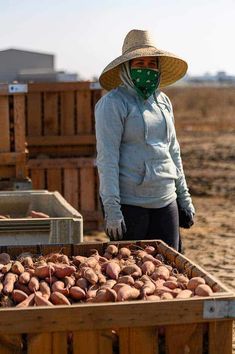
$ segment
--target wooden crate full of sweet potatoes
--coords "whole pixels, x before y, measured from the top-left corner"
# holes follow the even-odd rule
[[[0,353],[40,353],[81,354],[85,353],[126,354],[158,353],[177,354],[187,353],[232,354],[232,322],[234,315],[234,294],[216,279],[200,267],[159,240],[109,243],[82,243],[74,245],[7,246],[0,248],[1,299],[0,318]],[[18,299],[24,292],[28,292],[24,298]],[[27,305],[21,304],[26,300]],[[29,273],[28,279],[25,273]]]

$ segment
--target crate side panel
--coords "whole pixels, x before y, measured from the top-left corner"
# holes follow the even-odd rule
[[[208,354],[232,354],[233,328],[233,321],[231,320],[226,320],[228,321],[224,321],[218,322],[220,321],[214,321],[209,323],[209,349]]]
[[[41,353],[46,354],[52,354],[52,335],[53,334],[49,333],[44,332],[46,333],[32,334],[28,335],[27,341],[28,347],[27,354],[37,354]]]
[[[129,328],[119,329],[119,338],[120,354],[144,354],[142,353],[154,354],[158,353],[158,348],[157,331],[155,327],[142,327],[138,328],[130,327]]]
[[[58,135],[58,118],[59,114],[58,109],[58,94],[56,93],[47,92],[45,93],[44,94],[44,119],[43,123],[44,125],[43,127],[44,135]]]
[[[10,150],[10,128],[9,115],[9,111],[8,96],[0,96],[0,123],[1,131],[0,148],[0,152],[9,152]]]
[[[77,134],[90,133],[92,132],[92,127],[91,106],[91,91],[89,90],[85,90],[77,93],[76,99],[77,103]]]
[[[42,134],[42,109],[41,98],[41,94],[40,92],[38,93],[28,93],[27,98],[27,131],[28,137],[41,136]]]
[[[62,170],[59,168],[56,168],[52,169],[48,169],[47,172],[47,189],[50,191],[57,191],[60,193],[62,193]]]
[[[61,93],[61,135],[74,135],[75,133],[75,113],[74,115],[75,110],[75,106],[74,93],[72,92],[67,91]]]
[[[78,169],[74,168],[65,168],[64,171],[64,198],[76,209],[78,209],[78,192],[79,194],[78,185]]]
[[[193,324],[182,324],[171,326],[166,326],[166,340],[167,354],[180,354],[184,353],[197,354],[203,354],[203,325],[201,324],[191,323]]]
[[[25,152],[25,145],[26,141],[25,134],[25,96],[23,95],[17,95],[13,97],[14,107],[14,136],[15,142],[14,140],[15,146],[15,151],[18,152]]]
[[[52,350],[51,354],[67,354],[68,352],[68,336],[67,332],[54,332],[56,333],[52,333]]]

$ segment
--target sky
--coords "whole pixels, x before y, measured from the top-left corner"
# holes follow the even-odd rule
[[[79,0],[0,0],[0,50],[14,48],[55,54],[55,69],[78,73],[82,79],[91,79],[99,76],[106,65],[121,54],[121,50],[124,38],[131,29],[141,29],[150,31],[158,48],[163,49],[178,55],[189,63],[188,75],[200,75],[207,72],[214,74],[218,71],[225,71],[229,74],[235,75],[235,47],[234,43],[235,27],[235,0]]]

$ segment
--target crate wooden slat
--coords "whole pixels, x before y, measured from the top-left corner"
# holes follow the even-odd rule
[[[102,90],[98,88],[92,88],[92,83],[88,82],[77,82],[75,83],[37,83],[28,85],[28,93],[26,97],[26,125],[27,139],[30,157],[35,157],[40,154],[44,154],[50,157],[60,157],[65,156],[69,157],[76,156],[95,156],[95,145],[94,108],[96,103],[102,95]]]
[[[27,171],[26,160],[27,156],[25,132],[25,94],[14,94],[14,95],[1,92],[0,97],[0,125],[1,129],[0,150],[0,179],[5,181],[8,180],[27,180]]]
[[[29,159],[28,163],[29,173],[32,183],[34,189],[46,189],[50,191],[58,190],[70,204],[82,214],[84,219],[84,229],[99,229],[102,224],[102,214],[100,208],[98,190],[98,177],[94,158],[62,158],[58,159]]]
[[[142,301],[134,301],[119,303],[79,304],[70,306],[40,307],[24,308],[26,309],[8,308],[0,309],[0,344],[5,343],[0,353],[12,353],[10,346],[16,337],[18,345],[18,353],[23,354],[23,348],[21,351],[21,342],[24,343],[24,351],[27,347],[27,353],[47,353],[76,354],[90,353],[95,354],[116,354],[118,349],[119,354],[160,354],[164,353],[173,354],[191,353],[196,354],[232,354],[232,319],[224,318],[210,320],[203,315],[203,308],[208,299],[213,300],[215,304],[219,305],[220,301],[235,299],[234,295],[222,284],[212,277],[211,283],[217,282],[217,288],[221,291],[208,298],[194,298],[182,300],[178,299],[154,302]],[[91,249],[96,248],[101,254],[105,249],[108,243],[83,244],[73,245],[52,245],[12,247],[1,247],[0,251],[8,252],[13,256],[17,257],[22,251],[34,254],[46,254],[63,250],[66,255],[89,255]],[[180,268],[190,272],[190,268],[184,268],[190,261],[158,240],[140,242],[131,241],[115,243],[119,246],[124,245],[135,248],[143,247],[148,243],[163,251],[163,256],[175,266],[175,260],[180,256],[183,263]],[[203,278],[212,276],[192,262],[192,268],[198,268],[198,273]]]

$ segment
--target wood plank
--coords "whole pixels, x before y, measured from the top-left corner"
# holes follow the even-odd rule
[[[15,178],[16,173],[15,166],[3,166],[5,167],[0,166],[0,180],[2,179]]]
[[[85,90],[81,92],[78,92],[76,96],[77,104],[77,134],[92,133],[92,126],[91,105],[91,92],[87,90],[85,92]]]
[[[171,326],[166,326],[166,343],[167,349],[166,354],[180,354],[184,353],[197,354],[202,354],[203,350],[203,329],[202,324],[191,323],[193,324],[180,324]]]
[[[40,92],[38,93],[28,93],[27,96],[27,143],[29,138],[30,137],[40,137],[42,134],[42,109],[41,94]]]
[[[119,346],[120,354],[158,354],[158,347],[157,332],[156,328],[152,327],[143,327],[137,328],[132,327],[128,328],[124,328],[119,330]]]
[[[14,109],[14,133],[15,151],[18,152],[25,152],[25,145],[26,141],[25,132],[25,95],[15,95],[14,97],[13,95]]]
[[[6,152],[10,151],[10,135],[9,116],[9,111],[8,96],[0,96],[0,123],[1,131],[0,148],[0,152]]]
[[[68,352],[67,336],[68,336],[67,332],[55,332],[57,333],[52,333],[52,349],[51,354],[67,354]],[[38,354],[40,354],[39,352]]]
[[[74,168],[65,168],[64,171],[64,188],[63,195],[66,200],[76,209],[78,209],[78,192],[79,194],[78,185],[78,170]]]
[[[86,210],[91,211],[95,210],[95,201],[96,197],[95,190],[95,181],[94,168],[86,167],[80,169],[80,206],[81,210]]]
[[[65,135],[74,135],[75,133],[75,101],[74,92],[71,91],[61,92],[61,133],[62,137]]]
[[[28,163],[28,167],[31,169],[47,169],[62,168],[75,169],[83,167],[91,167],[96,168],[95,165],[95,159],[86,157],[87,158],[80,157],[78,158],[65,158],[45,159],[29,159]]]
[[[113,353],[112,346],[112,335],[111,330],[104,330],[96,331],[90,330],[88,331],[84,331],[74,332],[73,335],[73,353],[76,354],[111,354]]]
[[[85,81],[83,82],[63,82],[43,83],[29,83],[28,86],[28,91],[29,93],[36,92],[54,92],[73,91],[78,91],[89,90],[91,82],[89,81]]]
[[[45,333],[36,334],[32,334],[28,336],[28,347],[27,354],[37,354],[41,353],[46,354],[52,354],[52,337],[51,333],[49,333],[43,332]]]
[[[58,135],[58,113],[59,115],[58,108],[58,94],[53,92],[47,92],[43,94],[44,100],[44,109],[43,130],[43,134],[46,135]]]
[[[28,136],[27,138],[27,142],[29,146],[40,146],[67,145],[87,145],[92,144],[90,145],[95,145],[96,143],[95,135],[93,134],[81,134],[77,135],[71,136],[66,135],[60,136],[49,136],[51,135],[43,136]]]
[[[60,193],[62,193],[62,178],[61,174],[62,172],[60,168],[56,169],[56,168],[54,169],[48,169],[47,172],[47,189],[50,191],[57,191]]]
[[[26,155],[23,151],[23,153],[19,152],[13,152],[7,153],[9,152],[3,152],[5,153],[0,153],[0,165],[14,165],[18,162],[25,162]]]
[[[76,331],[92,329],[105,329],[127,327],[136,327],[161,326],[177,324],[181,323],[186,324],[208,322],[208,320],[203,319],[203,310],[205,299],[198,298],[194,299],[167,301],[167,300],[160,302],[134,301],[119,303],[87,304],[68,306],[59,306],[48,308],[44,308],[12,309],[1,309],[0,313],[1,333],[32,333],[36,331],[41,332],[52,331]],[[231,295],[214,298],[215,302],[231,300],[235,296]]]
[[[45,186],[45,174],[44,170],[39,170],[33,169],[29,171],[32,182],[33,188],[34,189],[46,189]]]
[[[12,335],[0,334],[0,354],[20,354],[22,351],[23,344],[22,340],[21,335]]]
[[[213,322],[209,323],[209,349],[208,354],[232,354],[232,353],[233,321],[231,320],[228,320],[224,321],[218,322]]]

